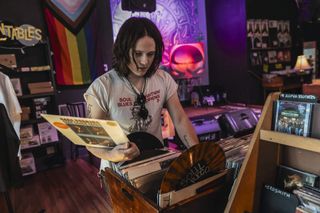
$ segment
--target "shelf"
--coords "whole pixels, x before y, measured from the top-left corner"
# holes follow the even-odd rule
[[[273,131],[265,130],[260,130],[260,139],[265,141],[284,145],[293,147],[310,151],[320,153],[320,140],[315,138],[305,137],[294,135],[283,133]]]
[[[261,51],[276,50],[289,50],[293,48],[290,46],[286,46],[288,47],[273,47],[259,48],[250,48],[251,51]]]
[[[46,73],[51,71],[51,69],[47,70],[35,71],[6,71],[6,74],[18,76],[19,75],[30,75],[40,73]]]
[[[34,98],[46,96],[53,96],[56,94],[53,92],[49,92],[51,93],[44,93],[34,94],[30,94],[19,96],[18,95],[18,99],[23,99]]]
[[[37,119],[32,119],[21,121],[21,125],[32,124],[43,122],[45,122],[45,119],[41,118]]]
[[[55,80],[55,74],[50,46],[48,38],[44,38],[45,40],[32,46],[10,46],[7,48],[0,45],[0,54],[14,54],[17,68],[11,69],[0,65],[0,69],[11,79],[15,79],[13,82],[15,91],[22,92],[23,95],[17,96],[20,106],[24,106],[27,115],[23,116],[28,119],[21,121],[21,125],[32,129],[36,134],[40,135],[39,124],[40,124],[46,121],[42,118],[37,118],[35,115],[41,111],[52,114],[57,114],[58,112],[56,95],[57,95]],[[63,146],[60,140],[58,134],[56,138],[51,139],[59,141],[42,144],[38,146],[25,148],[20,151],[23,153],[31,152],[33,154],[36,165],[36,170],[39,171],[60,165],[64,160],[63,152]],[[42,93],[31,94],[29,87],[29,83],[39,83],[42,82],[51,82],[50,89],[37,90]],[[44,140],[48,140],[49,135],[54,136],[52,132],[49,134],[43,134]],[[45,133],[48,129],[41,130]],[[35,99],[44,99],[42,100],[35,101]]]
[[[60,141],[52,141],[54,142],[50,142],[42,144],[41,144],[38,146],[28,147],[20,150],[25,153],[26,152],[30,151],[31,150],[38,150],[48,147],[52,146],[56,146],[60,144],[62,142]]]

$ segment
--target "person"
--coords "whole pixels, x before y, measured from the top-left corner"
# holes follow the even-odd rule
[[[88,117],[100,119],[109,119],[117,121],[126,134],[139,131],[143,131],[152,134],[162,141],[161,130],[161,112],[163,107],[166,107],[172,119],[177,132],[183,143],[189,148],[199,142],[192,125],[180,103],[177,93],[177,84],[169,74],[159,68],[164,47],[161,34],[155,24],[150,20],[146,18],[131,17],[123,23],[120,28],[113,47],[113,52],[112,69],[98,78],[93,82],[85,93],[84,97],[87,103]],[[90,152],[101,159],[101,164],[100,169],[107,167],[111,167],[110,162],[117,162],[134,159],[141,153],[139,149],[134,143],[130,143],[118,145],[111,150],[100,148],[94,148],[86,147]]]

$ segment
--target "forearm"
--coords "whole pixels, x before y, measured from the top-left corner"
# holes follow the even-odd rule
[[[114,159],[112,157],[111,151],[107,149],[98,148],[94,148],[86,146],[87,150],[95,156],[101,159],[110,161],[114,162]]]
[[[181,140],[187,148],[189,148],[199,143],[199,141],[194,129],[188,117],[184,117],[180,122],[175,125],[175,127],[179,136]]]

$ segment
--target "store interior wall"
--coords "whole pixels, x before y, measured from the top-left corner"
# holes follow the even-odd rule
[[[209,71],[210,85],[215,86],[222,86],[227,92],[228,100],[232,102],[239,102],[251,104],[263,103],[263,99],[261,82],[248,72],[247,61],[246,30],[246,20],[248,15],[253,16],[249,11],[253,11],[257,14],[278,14],[293,19],[292,15],[297,15],[287,6],[292,4],[293,0],[282,0],[281,2],[274,0],[228,0],[230,1],[218,0],[212,1],[206,0],[207,28]],[[9,20],[15,24],[19,25],[27,23],[41,29],[46,33],[46,26],[42,12],[41,0],[30,0],[26,1],[16,0],[12,0],[5,3],[0,3],[0,20]],[[74,86],[58,87],[58,104],[69,102],[84,101],[82,96],[88,85],[83,86]],[[112,28],[109,28],[107,35],[109,40],[113,42],[112,33]],[[95,1],[103,6],[109,1]],[[257,8],[247,7],[248,3],[252,3]],[[111,61],[111,48],[105,48],[110,54],[110,63]],[[106,18],[111,17],[107,13]],[[299,51],[299,45],[295,48]],[[302,40],[299,36],[298,42]],[[261,4],[264,6],[256,6]]]
[[[47,28],[44,16],[42,10],[44,1],[40,0],[30,0],[26,1],[18,0],[5,1],[7,2],[2,1],[0,4],[0,20],[4,20],[9,21],[14,25],[19,26],[23,24],[29,24],[41,29],[44,34],[48,36]],[[86,90],[89,85],[73,86],[61,86],[57,85],[57,105],[75,102],[84,101],[83,94]],[[105,51],[108,52],[107,65],[111,66],[112,57],[111,52],[113,42],[112,29],[111,27],[106,27],[105,34],[108,47],[105,47]],[[97,3],[97,8],[109,8],[109,1],[104,1],[99,0],[95,2]],[[106,14],[106,20],[103,20],[103,24],[108,25],[108,23],[111,23],[111,18],[110,14]]]

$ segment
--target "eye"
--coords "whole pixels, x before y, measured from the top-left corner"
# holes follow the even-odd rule
[[[136,57],[140,57],[144,54],[141,52],[134,52],[134,56]]]
[[[148,57],[153,57],[155,54],[155,52],[150,52],[148,53],[147,54]]]

